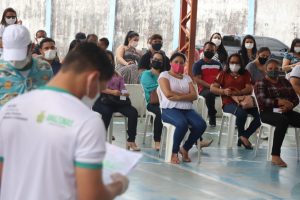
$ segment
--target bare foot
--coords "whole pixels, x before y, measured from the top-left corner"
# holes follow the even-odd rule
[[[280,156],[272,156],[272,164],[280,167],[287,167],[287,164],[282,160]]]
[[[136,151],[140,151],[141,149],[137,146],[135,142],[127,142],[127,146],[128,150]]]
[[[180,161],[177,154],[172,154],[171,161],[172,164],[180,164]]]
[[[179,151],[182,156],[182,161],[185,162],[191,162],[191,159],[189,158],[188,151],[186,151],[182,146],[180,149],[180,151]]]

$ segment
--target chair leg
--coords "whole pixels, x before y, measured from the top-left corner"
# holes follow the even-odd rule
[[[124,117],[125,123],[125,149],[129,149],[127,145],[127,136],[128,126],[128,122],[126,117]]]
[[[108,141],[111,145],[112,144],[112,140],[113,130],[113,116],[112,116],[109,127],[108,128]]]
[[[148,125],[150,116],[148,115],[146,115],[145,122],[144,133],[143,144],[145,144],[145,142],[147,130]]]
[[[270,129],[268,143],[267,158],[268,161],[272,160],[271,159],[271,154],[273,143],[274,132],[274,128],[273,125]]]
[[[299,135],[298,130],[299,129],[295,128],[295,132],[296,144],[297,148],[296,146],[297,154],[297,159],[299,162]]]
[[[199,138],[197,141],[198,157],[198,162],[196,163],[200,164],[201,154],[201,143]]]
[[[219,134],[218,145],[220,145],[222,135],[222,131],[224,123],[225,118],[226,117],[222,116],[220,130],[219,129]]]
[[[235,129],[236,117],[237,116],[232,115],[234,116],[229,117],[228,122],[229,120],[228,129],[228,135],[227,148],[232,148],[233,146],[233,142]]]
[[[164,125],[163,128],[165,130],[162,131],[161,140],[159,154],[159,155],[157,156],[162,157],[163,145],[166,139],[167,129]]]
[[[257,151],[259,148],[260,141],[261,135],[263,131],[263,127],[262,125],[259,129],[259,134],[256,140],[256,142],[254,156],[255,158],[257,155]]]
[[[171,162],[172,151],[173,143],[174,133],[174,129],[175,128],[172,127],[168,128],[168,129],[166,137],[166,143],[165,158],[165,162]]]

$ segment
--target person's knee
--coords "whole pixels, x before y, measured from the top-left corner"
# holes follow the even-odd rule
[[[186,120],[177,119],[174,124],[174,126],[182,131],[187,132],[188,128],[188,124]]]
[[[197,123],[192,125],[193,126],[192,128],[198,133],[202,135],[205,130],[206,130],[207,126],[206,122],[202,119]]]

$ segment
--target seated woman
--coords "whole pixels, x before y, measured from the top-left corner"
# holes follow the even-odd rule
[[[289,73],[295,66],[300,65],[300,40],[299,38],[295,38],[292,42],[291,47],[289,52],[287,52],[284,54],[284,58],[282,64],[282,70],[286,72],[287,73]]]
[[[260,81],[265,77],[265,71],[264,66],[269,57],[270,57],[271,53],[270,49],[267,47],[262,47],[258,50],[257,54],[256,59],[253,61],[247,64],[246,68],[251,75],[252,81],[255,85],[255,82]]]
[[[236,117],[236,123],[238,130],[238,137],[239,135],[238,146],[243,145],[247,149],[253,149],[252,145],[248,140],[251,135],[259,128],[261,124],[259,115],[257,107],[250,108],[248,109],[244,109],[236,103],[232,97],[235,96],[240,96],[251,95],[252,92],[251,77],[248,71],[246,71],[243,65],[241,56],[238,54],[232,54],[228,59],[226,71],[220,72],[215,81],[211,86],[211,91],[217,95],[221,95],[223,104],[223,111],[225,112],[234,114]],[[248,114],[252,115],[254,119],[252,121],[247,129],[245,131],[245,125],[247,118]]]
[[[256,41],[252,35],[246,35],[243,40],[241,48],[238,53],[242,56],[243,61],[244,65],[246,65],[250,62],[254,61],[256,57],[257,51]]]
[[[117,64],[116,71],[123,77],[126,84],[137,84],[139,81],[138,63],[141,57],[141,52],[136,49],[138,45],[139,38],[139,34],[133,31],[129,31],[126,36],[124,44],[119,46],[116,51],[116,58]]]
[[[104,90],[93,106],[93,110],[101,114],[103,121],[105,125],[106,129],[108,129],[112,116],[114,112],[119,112],[128,118],[128,128],[127,132],[129,137],[128,136],[127,145],[128,149],[135,151],[140,151],[140,148],[136,145],[135,140],[137,132],[137,125],[138,113],[136,109],[132,106],[129,99],[129,95],[126,90],[123,77],[116,72],[115,73],[111,80],[107,84],[107,89]],[[109,51],[106,51],[108,55],[114,66],[114,58],[113,54]]]
[[[191,162],[191,159],[189,157],[188,152],[201,136],[204,132],[206,128],[206,122],[202,118],[202,117],[195,112],[192,107],[193,107],[192,102],[198,98],[197,93],[193,85],[192,79],[188,75],[184,75],[184,66],[186,59],[184,55],[180,53],[174,53],[170,59],[170,63],[171,67],[170,71],[165,71],[161,73],[158,79],[159,85],[161,92],[162,99],[160,103],[162,110],[162,120],[175,126],[174,141],[173,145],[171,162],[174,164],[179,164],[178,152],[182,153],[182,160],[185,162]],[[180,145],[184,137],[188,130],[190,124],[191,128],[190,129],[191,132],[188,139],[182,147]]]
[[[261,118],[262,122],[272,125],[276,127],[274,133],[273,145],[272,150],[272,164],[277,165],[281,167],[287,167],[287,164],[280,158],[281,148],[282,144],[289,125],[300,128],[300,113],[293,111],[293,108],[299,104],[299,100],[291,84],[284,78],[279,78],[279,61],[271,59],[265,64],[266,74],[265,78],[261,81],[257,82],[254,89],[257,100],[259,105],[260,113]]]
[[[158,86],[158,77],[161,72],[165,70],[164,61],[164,54],[161,52],[154,52],[153,57],[150,62],[151,69],[147,70],[142,73],[140,81],[143,87],[145,93],[145,97],[147,102],[147,110],[155,114],[156,116],[154,122],[154,133],[155,149],[159,151],[160,145],[162,131],[162,127],[163,127],[161,120],[161,112],[157,95],[156,90]]]

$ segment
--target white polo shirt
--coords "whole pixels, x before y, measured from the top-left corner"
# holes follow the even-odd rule
[[[0,111],[0,162],[3,162],[2,182],[1,183],[0,200],[77,200],[76,190],[75,167],[94,169],[101,169],[105,153],[105,143],[106,131],[104,125],[100,116],[92,111],[86,106],[76,97],[61,89],[53,87],[46,87],[27,93],[16,98],[7,103]]]

